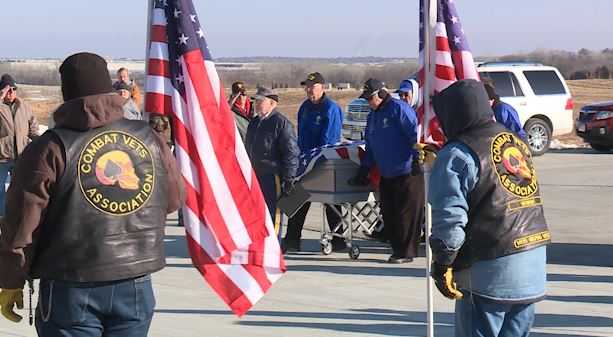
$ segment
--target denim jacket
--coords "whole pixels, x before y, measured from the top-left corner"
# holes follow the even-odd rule
[[[464,144],[457,142],[450,142],[439,153],[431,173],[429,184],[429,201],[432,207],[432,237],[441,240],[450,251],[458,251],[464,243],[466,226],[468,221],[468,200],[470,193],[475,187],[479,178],[479,162],[474,153]],[[469,268],[453,273],[459,288],[483,297],[502,302],[536,302],[544,297],[546,289],[546,249],[545,246],[491,260],[477,261]]]

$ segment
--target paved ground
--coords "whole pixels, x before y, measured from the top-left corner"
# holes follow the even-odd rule
[[[318,253],[317,232],[305,231],[307,253],[287,257],[289,271],[255,307],[250,313],[240,320],[231,315],[223,304],[202,281],[198,273],[192,268],[186,251],[181,228],[169,226],[167,230],[168,268],[154,276],[158,304],[150,336],[209,336],[220,337],[293,336],[297,337],[350,336],[425,336],[425,258],[420,258],[410,265],[392,266],[382,263],[390,253],[385,247],[371,242],[361,241],[362,253],[358,261],[351,261],[346,254],[335,254],[325,257]],[[596,154],[588,150],[566,150],[548,154],[536,160],[546,206],[546,212],[554,237],[554,242],[549,249],[549,298],[538,305],[533,337],[613,336],[613,231],[611,219],[613,215],[613,155]],[[452,336],[452,303],[437,294],[435,300],[436,336]],[[16,325],[0,320],[0,336],[34,336],[33,329],[24,324]],[[316,229],[321,218],[319,207],[313,207],[309,219],[309,227]]]

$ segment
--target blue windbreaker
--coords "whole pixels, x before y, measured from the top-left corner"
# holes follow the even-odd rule
[[[504,125],[508,129],[514,132],[520,136],[523,140],[527,140],[526,134],[522,127],[517,111],[510,105],[501,101],[496,103],[492,108],[493,109],[495,118],[497,122]]]
[[[369,115],[365,132],[366,152],[366,159],[362,165],[369,168],[375,164],[379,169],[382,177],[391,178],[411,173],[413,157],[416,153],[414,146],[417,141],[417,127],[418,123],[415,111],[405,102],[388,96],[384,100],[376,111],[371,111]]]
[[[309,100],[305,100],[300,107],[298,113],[298,144],[302,154],[315,148],[330,144],[335,144],[340,142],[343,116],[343,111],[337,103],[324,94],[320,103],[314,104]]]

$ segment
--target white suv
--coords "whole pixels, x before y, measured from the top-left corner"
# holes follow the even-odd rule
[[[534,156],[540,155],[546,152],[553,136],[569,133],[573,131],[573,101],[569,90],[562,76],[556,68],[533,63],[513,62],[489,62],[480,64],[477,68],[482,80],[488,79],[492,81],[501,100],[511,105],[517,110],[521,122],[528,137],[528,142]]]
[[[569,90],[562,76],[556,68],[533,63],[514,62],[510,63],[502,62],[489,62],[478,65],[477,69],[482,79],[489,79],[494,83],[497,92],[501,99],[515,108],[518,112],[520,120],[528,137],[528,142],[534,156],[540,155],[546,152],[553,136],[569,133],[573,131],[573,101]],[[349,103],[343,122],[343,136],[348,139],[362,139],[366,123],[366,119],[370,110],[366,101],[362,99],[356,99]]]

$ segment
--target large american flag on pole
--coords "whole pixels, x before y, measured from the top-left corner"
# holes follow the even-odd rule
[[[205,40],[203,30],[191,0],[155,0],[151,7],[147,69],[145,110],[150,114],[161,114],[171,117],[176,158],[182,172],[186,189],[186,204],[182,209],[188,247],[193,263],[213,289],[237,316],[241,316],[249,310],[285,272],[285,264],[270,216],[253,170],[239,135],[221,83]]]
[[[432,71],[431,75],[426,73],[424,43],[425,35],[425,15],[428,15],[428,11],[424,6],[424,0],[420,0],[419,60],[418,81],[421,89],[424,85],[427,75],[431,82],[429,94],[424,90],[420,90],[420,95],[433,95],[443,90],[456,81],[464,79],[479,79],[472,54],[455,5],[455,0],[430,0],[437,2],[437,9],[436,22],[433,33],[435,34],[434,44],[430,44],[432,49],[430,62]],[[421,138],[423,142],[441,145],[445,142],[445,137],[433,109],[425,109],[422,96],[417,110],[420,124]]]

